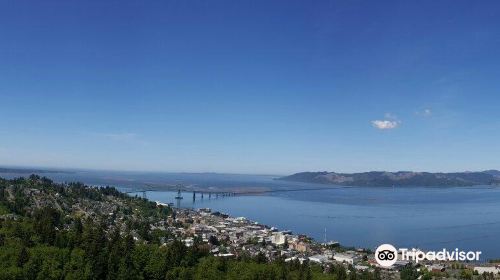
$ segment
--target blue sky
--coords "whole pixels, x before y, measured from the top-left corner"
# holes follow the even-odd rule
[[[300,171],[326,170],[344,172],[379,170],[461,171],[500,168],[500,3],[495,1],[366,1],[28,1],[0,1],[0,165],[132,170],[285,174]]]

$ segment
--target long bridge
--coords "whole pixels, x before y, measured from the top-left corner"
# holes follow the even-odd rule
[[[180,197],[180,192],[193,192],[193,198],[194,200],[197,194],[201,194],[202,198],[206,195],[208,195],[210,199],[212,195],[217,197],[222,196],[233,196],[237,194],[235,192],[220,190],[214,190],[192,189],[187,187],[180,184],[174,185],[172,184],[155,186],[150,184],[144,184],[147,188],[140,187],[136,189],[131,189],[122,192],[127,194],[138,193],[142,193],[142,197],[146,199],[147,198],[146,194],[147,192],[168,191],[178,191],[179,195],[177,196]]]
[[[154,188],[150,185],[145,185],[149,188],[141,188],[129,190],[122,192],[127,194],[138,193],[142,193],[142,198],[147,198],[146,194],[147,192],[168,191],[178,191],[178,197],[181,198],[180,196],[181,192],[193,192],[193,200],[198,193],[203,199],[206,194],[210,199],[212,196],[219,197],[235,196],[246,195],[255,195],[269,193],[287,192],[308,191],[313,191],[333,189],[343,188],[342,187],[336,186],[328,186],[313,188],[306,188],[284,189],[253,190],[226,191],[224,190],[211,190],[195,189],[187,188],[183,186],[179,185],[163,185],[157,187],[168,187],[168,189],[162,189]]]
[[[213,195],[217,197],[222,196],[222,197],[229,196],[234,196],[240,194],[245,194],[243,193],[237,192],[233,192],[218,190],[220,191],[214,190],[198,190],[188,189],[178,188],[177,190],[179,193],[184,192],[192,192],[194,198],[196,194],[201,194],[202,198],[206,195],[208,195],[210,199]],[[141,193],[143,198],[147,198],[146,193],[149,192],[173,191],[176,191],[173,189],[165,189],[167,190],[159,189],[132,189],[130,190],[124,191],[122,192],[126,194]]]

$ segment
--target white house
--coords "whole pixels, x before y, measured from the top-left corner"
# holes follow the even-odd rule
[[[474,267],[474,271],[477,271],[479,275],[483,274],[484,272],[488,273],[492,273],[496,274],[500,273],[500,267],[498,266],[489,266],[487,267]]]
[[[353,264],[358,259],[352,254],[336,253],[335,255],[334,253],[333,259],[336,261],[344,263]]]
[[[320,264],[324,263],[328,261],[328,256],[324,255],[313,255],[315,256],[310,256],[309,259],[312,263],[313,262],[320,263]]]

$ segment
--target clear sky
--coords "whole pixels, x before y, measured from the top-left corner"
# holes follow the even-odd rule
[[[129,170],[287,174],[292,172],[323,170],[345,172],[377,170],[458,171],[500,168],[500,2],[447,0],[411,1],[216,1],[49,1],[2,0],[0,4],[0,165],[64,167]]]

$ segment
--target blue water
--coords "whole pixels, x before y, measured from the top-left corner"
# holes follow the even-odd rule
[[[391,187],[387,188],[375,187],[337,187],[333,189],[267,193],[262,195],[210,198],[206,194],[203,200],[198,193],[194,202],[191,193],[183,193],[184,199],[180,201],[181,207],[198,208],[206,207],[235,216],[243,216],[255,221],[282,229],[287,229],[312,236],[319,241],[323,241],[325,227],[327,232],[327,240],[335,240],[346,246],[374,248],[383,243],[389,243],[399,247],[418,247],[424,249],[440,250],[444,248],[451,250],[457,248],[464,250],[482,251],[482,260],[500,257],[500,188],[485,186],[477,187]],[[144,183],[167,184],[176,183],[191,184],[201,188],[219,187],[230,188],[254,188],[258,187],[275,190],[306,188],[317,188],[323,185],[277,181],[271,176],[229,175],[207,174],[182,174],[78,172],[71,174],[45,174],[57,180],[62,181],[78,180],[90,184],[110,184],[125,190],[141,187]],[[147,192],[148,199],[175,204],[176,193],[169,191]]]

